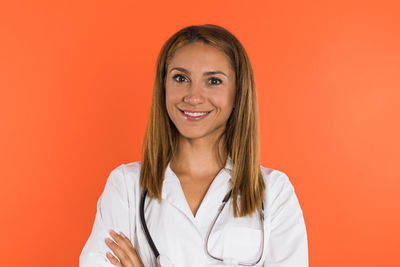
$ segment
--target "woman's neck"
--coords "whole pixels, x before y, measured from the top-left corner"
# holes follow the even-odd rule
[[[182,137],[179,139],[178,152],[172,157],[170,167],[177,174],[182,174],[189,175],[193,177],[205,177],[217,173],[224,167],[227,156],[223,148],[216,143],[216,139],[212,141],[204,139],[197,139],[195,140]],[[220,150],[221,160],[218,159],[218,149]]]

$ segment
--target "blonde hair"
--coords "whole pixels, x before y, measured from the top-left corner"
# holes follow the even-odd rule
[[[165,80],[168,64],[177,49],[189,43],[200,42],[216,47],[226,54],[235,73],[235,99],[234,108],[229,118],[224,132],[218,139],[219,146],[223,146],[225,150],[232,159],[232,178],[233,184],[232,193],[234,217],[251,215],[255,210],[260,208],[264,199],[265,184],[260,170],[258,112],[256,91],[253,71],[248,56],[238,39],[225,29],[219,26],[208,24],[203,25],[191,26],[182,29],[169,38],[163,46],[157,59],[155,80],[154,84],[150,116],[142,148],[142,158],[140,176],[140,186],[148,190],[148,195],[160,201],[164,174],[171,157],[176,153],[179,133],[167,113],[165,101]],[[221,159],[221,155],[217,156]]]

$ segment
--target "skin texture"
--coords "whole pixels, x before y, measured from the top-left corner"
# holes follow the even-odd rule
[[[179,179],[188,204],[195,216],[203,198],[213,180],[225,163],[218,162],[216,155],[216,140],[223,133],[228,119],[232,111],[235,97],[235,75],[228,58],[223,52],[212,46],[200,42],[196,42],[184,46],[178,49],[169,63],[166,76],[166,105],[168,114],[180,134],[177,154],[172,157],[170,166]],[[121,267],[132,267],[143,266],[129,239],[111,232],[114,241],[106,242],[118,259],[109,254],[107,256],[112,264]],[[210,112],[207,117],[199,121],[191,121],[187,120],[181,110],[192,111],[205,111]],[[222,152],[226,158],[226,153]]]

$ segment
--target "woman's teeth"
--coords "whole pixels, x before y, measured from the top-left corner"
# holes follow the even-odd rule
[[[194,117],[202,116],[208,113],[209,112],[193,112],[195,113],[184,111],[184,114]]]

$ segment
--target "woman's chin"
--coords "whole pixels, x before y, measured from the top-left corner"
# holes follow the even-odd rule
[[[197,130],[193,129],[193,130],[180,131],[180,137],[181,139],[190,141],[201,140],[214,142],[219,136],[221,133],[221,131],[216,131],[210,132]]]
[[[199,140],[207,138],[208,135],[204,135],[197,133],[180,133],[180,136],[181,140],[191,140],[189,141]]]

